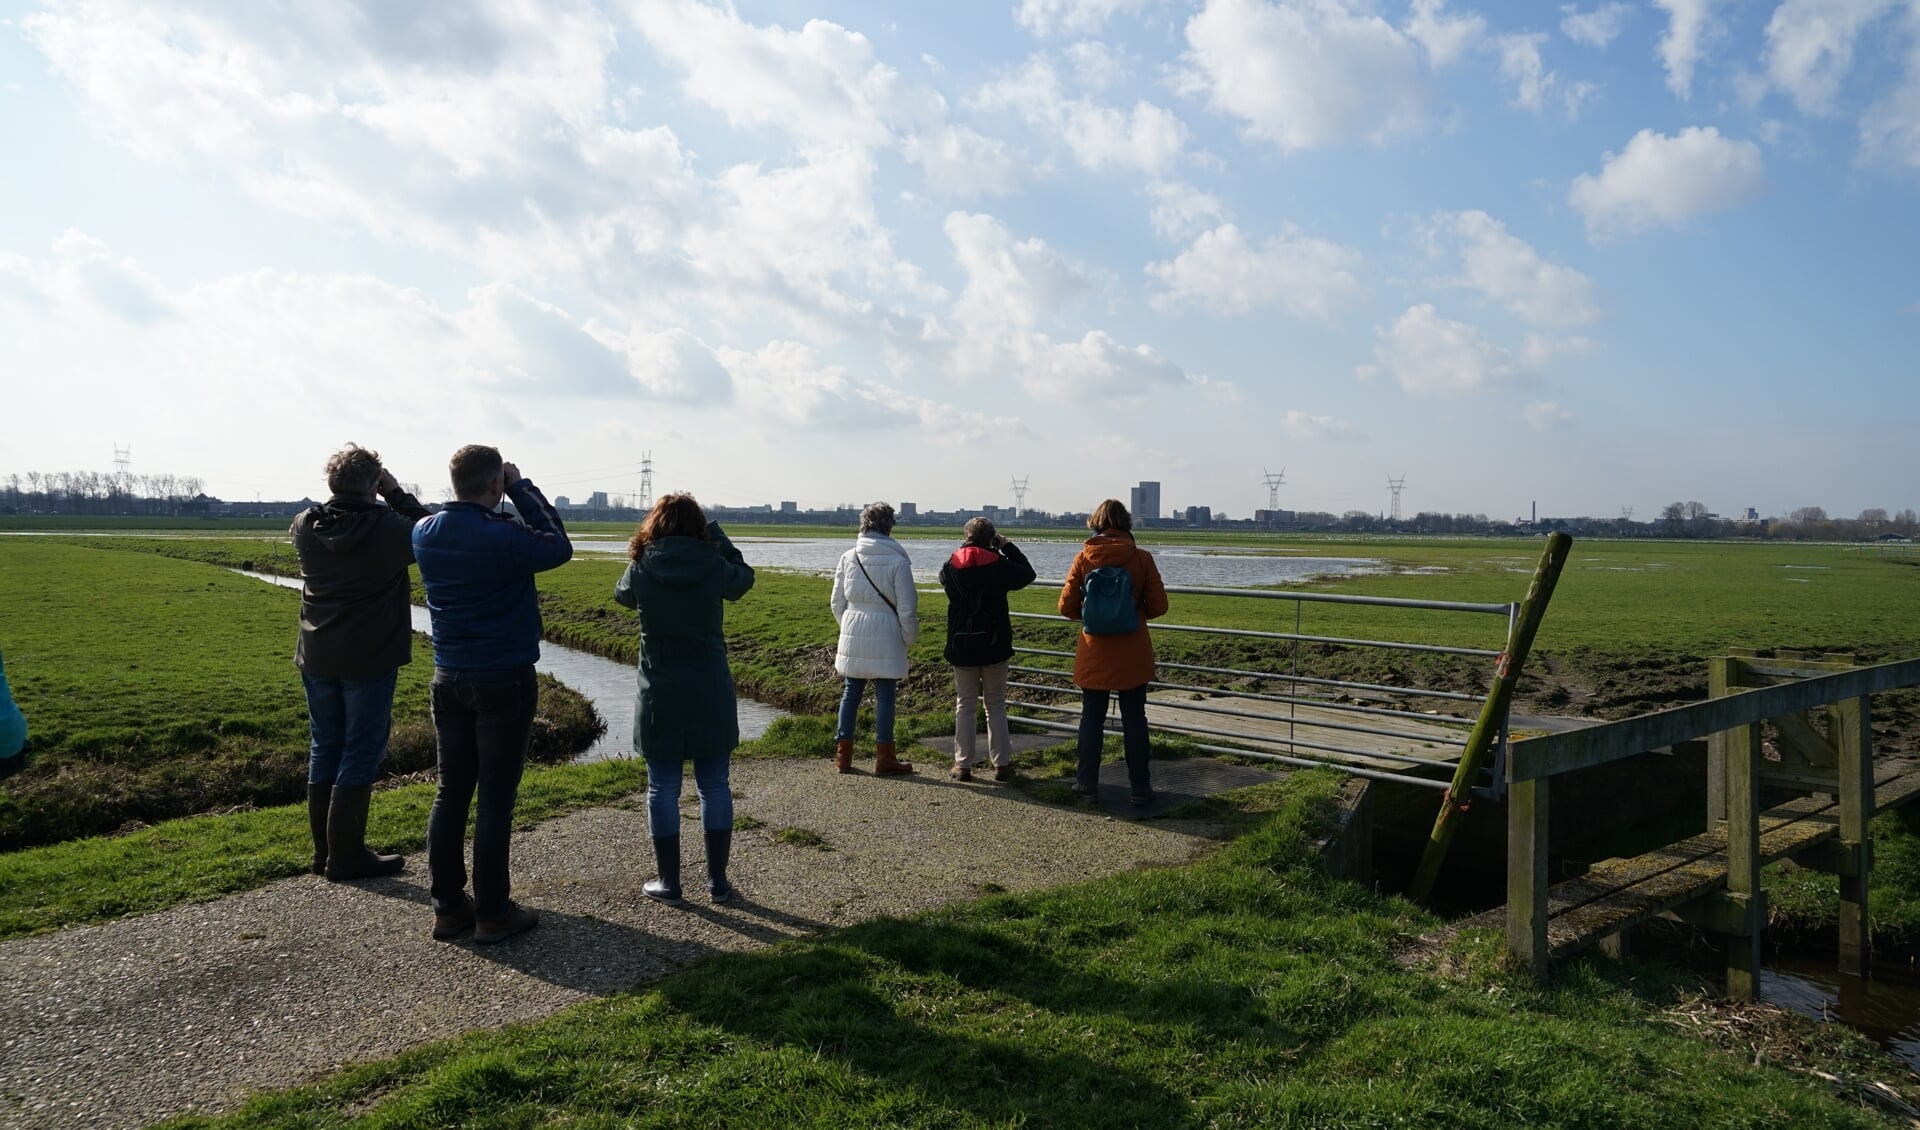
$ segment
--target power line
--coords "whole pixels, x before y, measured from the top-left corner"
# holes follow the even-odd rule
[[[1269,490],[1269,510],[1278,510],[1278,490],[1285,480],[1285,467],[1277,474],[1267,472],[1263,466],[1263,479]]]
[[[639,497],[636,509],[643,510],[650,510],[653,504],[652,493],[652,463],[650,451],[644,452],[641,463],[641,481]]]
[[[1016,499],[1015,514],[1017,520],[1023,511],[1024,501],[1029,479],[1024,477],[1011,479],[1011,487]]]
[[[1388,482],[1391,493],[1391,508],[1390,521],[1398,522],[1402,519],[1401,496],[1406,480],[1406,475],[1397,478],[1389,477]]]

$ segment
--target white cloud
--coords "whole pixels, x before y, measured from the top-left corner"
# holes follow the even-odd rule
[[[144,326],[179,316],[175,300],[166,294],[161,284],[129,258],[115,255],[104,242],[71,228],[53,242],[51,259],[39,264],[17,254],[0,255],[0,295],[36,309],[81,308],[133,326]]]
[[[948,125],[931,135],[917,134],[902,141],[902,153],[907,160],[921,167],[929,189],[962,196],[1005,195],[1017,187],[1019,176],[1014,159],[1002,141],[984,136],[968,127]]]
[[[1436,231],[1457,246],[1461,257],[1461,274],[1452,282],[1476,290],[1533,324],[1562,326],[1590,324],[1600,316],[1591,279],[1578,270],[1544,260],[1529,243],[1510,234],[1502,223],[1478,209],[1435,216]]]
[[[1562,427],[1574,418],[1574,413],[1556,402],[1550,401],[1540,401],[1527,404],[1522,413],[1528,427],[1535,432],[1546,432]]]
[[[824,363],[812,348],[794,341],[772,341],[753,352],[729,348],[719,350],[719,360],[735,380],[741,403],[760,418],[809,429],[844,431],[908,428],[942,442],[965,443],[1031,435],[1017,418],[991,416],[923,398],[892,387],[851,377],[843,366]]]
[[[1065,142],[1080,165],[1093,172],[1115,167],[1132,169],[1151,174],[1161,172],[1177,160],[1186,143],[1187,127],[1169,110],[1141,99],[1129,112],[1065,94],[1058,72],[1044,59],[1034,58],[1015,74],[984,86],[973,100],[982,109],[1007,109],[1020,113],[1031,126],[1048,130]]]
[[[1015,14],[1016,20],[1034,36],[1045,37],[1060,34],[1091,34],[1099,31],[1109,19],[1117,13],[1138,11],[1144,4],[1144,0],[1021,0]]]
[[[1672,137],[1643,128],[1620,153],[1607,153],[1599,175],[1580,174],[1572,184],[1569,200],[1583,215],[1591,236],[1634,232],[1658,225],[1675,226],[1701,215],[1729,209],[1758,195],[1766,186],[1763,156],[1755,143],[1722,137],[1715,127],[1688,127]]]
[[[1704,56],[1708,42],[1719,34],[1718,22],[1712,18],[1712,8],[1722,0],[1652,0],[1653,5],[1668,13],[1668,28],[1660,40],[1659,51],[1667,76],[1667,85],[1674,94],[1684,100],[1690,97],[1695,68]]]
[[[1542,112],[1546,93],[1557,83],[1557,75],[1546,70],[1540,54],[1540,47],[1547,38],[1545,33],[1503,35],[1496,40],[1496,47],[1500,57],[1501,76],[1512,85],[1514,103],[1537,115]]]
[[[1541,365],[1555,353],[1581,348],[1578,338],[1565,343],[1532,337],[1519,355],[1489,339],[1473,325],[1441,318],[1431,304],[1419,304],[1409,307],[1392,326],[1377,329],[1373,362],[1355,370],[1363,379],[1382,373],[1392,376],[1405,391],[1421,395],[1456,396],[1481,392],[1496,386],[1517,383],[1533,376]]]
[[[1168,239],[1183,239],[1198,233],[1225,216],[1226,207],[1218,197],[1182,182],[1159,182],[1149,188],[1156,202],[1149,217],[1156,234]]]
[[[1436,67],[1444,66],[1462,57],[1485,37],[1486,20],[1476,13],[1451,17],[1445,10],[1446,0],[1413,0],[1406,27],[1406,33],[1421,44]]]
[[[1591,47],[1604,48],[1621,33],[1625,18],[1631,9],[1625,3],[1607,3],[1591,11],[1581,11],[1575,3],[1562,5],[1563,18],[1560,26],[1563,33],[1572,41]]]
[[[1907,47],[1903,77],[1875,100],[1860,121],[1862,155],[1867,160],[1920,171],[1920,3],[1911,3],[1906,17]]]
[[[932,331],[926,344],[945,347],[947,362],[958,376],[971,380],[1013,380],[1042,395],[1070,402],[1095,400],[1126,408],[1136,407],[1151,391],[1200,383],[1148,345],[1124,345],[1102,330],[1085,330],[1078,340],[1058,341],[1036,327],[1058,319],[1088,285],[1083,271],[1036,238],[1017,240],[995,217],[955,212],[947,218],[945,229],[968,281],[954,308],[957,329]]]
[[[1323,147],[1360,139],[1379,140],[1412,129],[1427,118],[1430,94],[1419,43],[1378,15],[1340,0],[1208,0],[1204,9],[1188,20],[1185,89],[1206,95],[1211,109],[1244,120],[1248,134],[1289,151]]]
[[[682,88],[692,97],[722,112],[736,128],[776,127],[806,145],[877,147],[891,139],[890,121],[907,90],[898,72],[876,60],[867,37],[826,20],[811,19],[798,30],[747,23],[730,10],[691,0],[632,0],[626,5],[633,22],[655,52],[682,73]]]
[[[1096,40],[1081,40],[1067,46],[1063,52],[1073,69],[1076,78],[1083,87],[1090,90],[1102,90],[1124,78],[1128,68],[1123,55],[1104,42]]]
[[[1841,84],[1851,65],[1854,46],[1862,31],[1882,15],[1895,9],[1899,0],[1784,0],[1772,15],[1765,30],[1767,45],[1765,56],[1768,75],[1774,85],[1788,93],[1803,113],[1822,115],[1831,113]]]
[[[993,216],[955,212],[947,217],[943,229],[954,247],[955,257],[969,280],[955,307],[961,321],[977,325],[1000,325],[1029,328],[1052,318],[1089,289],[1086,274],[1037,238],[1018,240]]]
[[[1357,440],[1365,437],[1353,425],[1342,419],[1324,415],[1313,415],[1297,409],[1287,411],[1281,427],[1289,438],[1303,442],[1327,440],[1336,441]]]
[[[1150,263],[1145,271],[1166,289],[1151,298],[1154,308],[1170,312],[1191,305],[1217,315],[1238,315],[1275,307],[1301,318],[1330,321],[1338,308],[1358,298],[1363,291],[1354,273],[1363,262],[1360,253],[1339,244],[1307,237],[1293,231],[1270,237],[1257,247],[1248,243],[1237,227],[1229,222],[1203,234],[1173,260]]]

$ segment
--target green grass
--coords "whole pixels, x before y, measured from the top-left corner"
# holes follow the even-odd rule
[[[823,835],[813,830],[799,827],[782,827],[773,834],[773,839],[777,842],[799,847],[813,848],[824,852],[834,850]]]
[[[9,683],[30,725],[33,763],[0,787],[0,851],[236,806],[271,806],[303,797],[308,737],[304,693],[292,656],[298,622],[299,594],[199,564],[159,556],[17,538],[0,541],[0,611]],[[432,668],[429,646],[416,638],[414,662],[400,668],[387,770],[398,775],[430,768],[434,759],[427,690]],[[561,760],[590,744],[602,725],[584,698],[545,679],[532,759]]]
[[[175,1126],[964,1126],[1887,1126],[1813,1077],[1768,1063],[1772,1047],[1715,1046],[1676,1021],[1697,987],[1653,966],[1573,966],[1552,990],[1470,959],[1464,978],[1439,978],[1398,960],[1400,945],[1433,924],[1416,908],[1325,877],[1308,847],[1338,788],[1330,774],[1295,776],[1282,806],[1257,830],[1188,868],[1119,876],[1043,893],[992,896],[904,920],[884,919],[754,953],[716,956],[650,990],[582,1005],[539,1024],[473,1035],[344,1072],[318,1085],[260,1097],[231,1119],[182,1118]],[[1853,1077],[1885,1069],[1857,1037],[1834,1036],[1802,1066]]]
[[[1873,858],[1867,897],[1871,950],[1880,961],[1920,955],[1920,808],[1909,806],[1878,814],[1870,824]],[[1768,899],[1769,939],[1774,944],[1830,949],[1837,937],[1838,883],[1832,875],[1776,864],[1762,872]]]

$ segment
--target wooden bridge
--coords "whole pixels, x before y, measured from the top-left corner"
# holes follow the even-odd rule
[[[1545,980],[1553,961],[1597,945],[1617,946],[1633,927],[1657,915],[1672,915],[1728,937],[1728,995],[1746,998],[1757,996],[1766,905],[1759,874],[1764,865],[1784,858],[1837,876],[1840,890],[1839,963],[1843,972],[1864,973],[1867,964],[1868,878],[1872,860],[1867,824],[1875,812],[1920,797],[1920,768],[1906,762],[1873,764],[1868,695],[1920,684],[1920,658],[1867,667],[1788,654],[1768,659],[1745,653],[1713,661],[1709,701],[1512,744],[1505,770],[1508,809],[1507,905],[1454,925],[1442,934],[1477,926],[1504,927],[1508,953]],[[1704,737],[1709,740],[1707,832],[1632,858],[1607,861],[1574,879],[1549,887],[1547,848],[1552,781],[1560,775]],[[1762,809],[1762,788],[1804,794]],[[1762,741],[1762,723],[1772,726],[1772,758]]]
[[[1618,949],[1634,927],[1657,916],[1675,916],[1729,938],[1728,995],[1757,996],[1765,907],[1760,868],[1783,859],[1838,876],[1840,969],[1859,974],[1867,965],[1868,877],[1872,860],[1867,824],[1875,812],[1920,798],[1920,763],[1873,761],[1869,695],[1920,684],[1920,658],[1861,668],[1849,658],[1739,652],[1710,662],[1708,701],[1610,723],[1564,720],[1569,728],[1522,739],[1511,734],[1509,704],[1572,542],[1563,534],[1552,534],[1523,601],[1501,605],[1310,593],[1169,586],[1170,593],[1293,602],[1293,631],[1160,624],[1154,629],[1256,638],[1293,649],[1291,659],[1266,672],[1166,662],[1150,686],[1149,725],[1209,752],[1299,766],[1328,765],[1357,777],[1438,791],[1442,800],[1410,891],[1424,899],[1445,862],[1449,844],[1474,798],[1506,803],[1506,906],[1449,926],[1443,935],[1478,926],[1503,927],[1510,955],[1546,979],[1553,961],[1596,946]],[[1633,857],[1607,860],[1556,886],[1549,886],[1549,803],[1553,779],[1706,739],[1705,831]],[[1448,654],[1492,660],[1486,694],[1305,677],[1297,668],[1301,643]],[[1507,621],[1502,648],[1314,635],[1300,625],[1301,608],[1319,603],[1496,615]],[[1048,696],[1074,694],[1063,666],[1071,651],[1021,645],[1018,721],[1035,728],[1073,733],[1078,709],[1045,701]],[[1058,622],[1059,616],[1015,612],[1016,619]]]

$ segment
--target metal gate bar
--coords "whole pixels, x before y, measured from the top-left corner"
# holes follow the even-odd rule
[[[1291,738],[1263,738],[1225,730],[1163,722],[1151,724],[1150,728],[1169,732],[1198,734],[1229,739],[1286,746],[1373,760],[1382,760],[1432,767],[1452,771],[1457,762],[1416,757],[1412,755],[1364,750]],[[1037,703],[1017,703],[1023,708],[1079,716],[1080,710],[1076,707],[1061,707]],[[1030,720],[1010,714],[1009,721],[1025,721]],[[1103,720],[1103,732],[1110,730]]]
[[[1298,757],[1203,743],[1192,743],[1192,747],[1204,752],[1248,758],[1310,768],[1331,767],[1353,776],[1443,790],[1448,787],[1448,782],[1410,776],[1405,774],[1350,765],[1344,763]],[[1077,733],[1078,726],[1035,718],[1017,717],[1013,719],[1021,724],[1058,732]]]
[[[1320,729],[1372,735],[1460,747],[1464,748],[1466,739],[1434,735],[1414,735],[1401,731],[1322,720],[1304,719],[1296,715],[1278,715],[1232,709],[1175,700],[1152,700],[1153,705],[1166,709],[1186,710],[1249,719],[1301,728]],[[1043,684],[1009,681],[1008,688],[1063,694],[1077,688],[1063,688]],[[1248,736],[1249,740],[1278,741],[1283,739]],[[1147,686],[1169,689],[1167,684],[1153,682]],[[1417,718],[1413,714],[1400,717]]]

